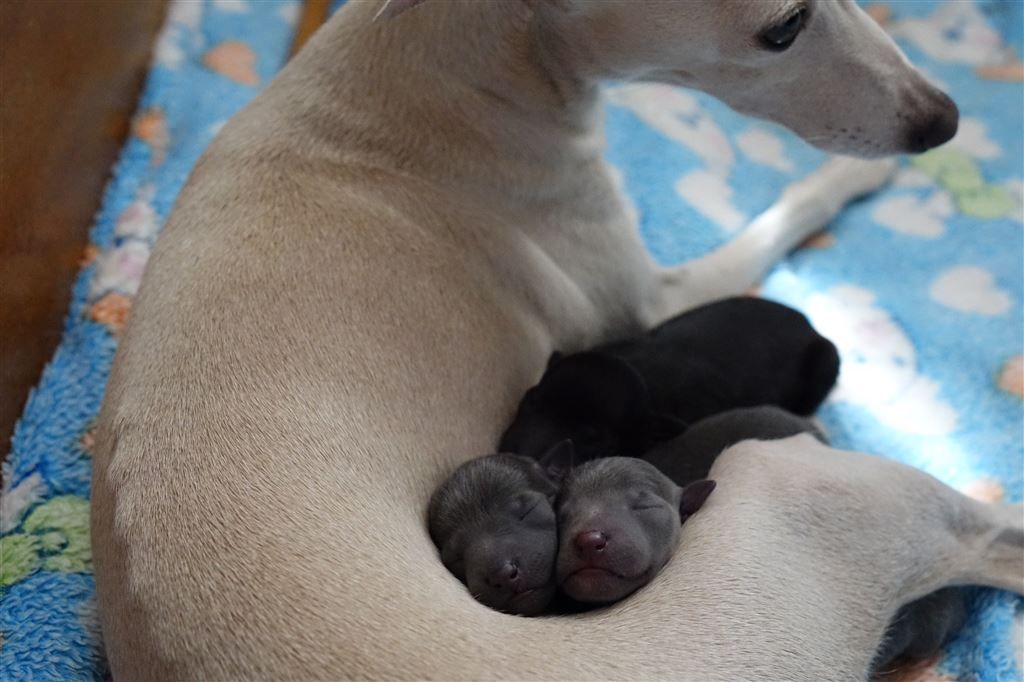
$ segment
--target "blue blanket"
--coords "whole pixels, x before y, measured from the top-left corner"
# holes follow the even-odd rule
[[[1019,0],[902,1],[869,8],[924,70],[955,96],[963,113],[962,130],[951,144],[905,162],[893,186],[844,212],[827,234],[813,239],[766,278],[760,293],[800,308],[841,348],[843,367],[839,385],[821,415],[836,445],[881,453],[912,464],[981,499],[1021,501],[1024,490],[1024,346],[1022,322],[1023,66],[1020,61],[1024,12]],[[281,67],[301,5],[297,0],[176,0],[171,6],[137,115],[94,226],[59,348],[26,405],[5,464],[0,506],[0,677],[6,680],[103,678],[106,674],[95,613],[88,525],[91,432],[117,341],[158,231],[194,162],[227,118],[244,105]],[[662,86],[634,84],[608,89],[610,155],[637,207],[643,236],[658,261],[675,264],[722,243],[775,199],[783,186],[821,163],[823,156],[776,126],[744,118],[706,96]],[[973,594],[970,622],[942,656],[902,675],[903,680],[1020,680],[1021,602],[1007,594],[978,588]]]

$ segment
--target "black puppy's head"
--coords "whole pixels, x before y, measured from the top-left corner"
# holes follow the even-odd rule
[[[622,599],[649,582],[668,562],[678,542],[681,523],[700,508],[715,487],[714,481],[699,480],[681,489],[652,465],[642,460],[618,457],[591,461],[573,470],[566,479],[558,501],[558,514],[560,543],[557,568],[557,584],[568,596],[580,602],[609,603]]]
[[[557,550],[557,526],[553,505],[561,479],[572,465],[572,443],[559,443],[539,461],[516,455],[498,454],[478,458],[461,465],[433,494],[428,509],[429,532],[440,553],[444,565],[465,584],[478,601],[497,610],[522,615],[536,615],[549,604],[555,593],[554,567]]]
[[[572,441],[578,462],[619,455],[640,455],[653,444],[679,434],[686,426],[670,417],[654,414],[646,384],[640,374],[625,360],[604,352],[583,352],[564,357],[553,353],[541,381],[526,393],[512,423],[502,436],[500,450],[538,458],[556,443],[567,439]]]

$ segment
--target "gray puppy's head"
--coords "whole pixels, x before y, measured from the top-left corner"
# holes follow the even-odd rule
[[[681,523],[701,507],[714,488],[714,481],[699,480],[681,489],[652,465],[640,459],[613,457],[585,463],[570,473],[559,496],[557,507],[560,543],[557,566],[557,583],[564,593],[577,601],[591,603],[609,603],[622,599],[649,582],[668,562],[679,541]]]
[[[555,593],[554,571],[557,552],[557,525],[553,506],[561,479],[572,465],[572,443],[564,442],[553,447],[540,461],[516,455],[498,454],[478,458],[461,465],[433,494],[428,509],[429,532],[440,553],[443,564],[465,584],[478,601],[497,610],[520,615],[537,615],[550,603]]]

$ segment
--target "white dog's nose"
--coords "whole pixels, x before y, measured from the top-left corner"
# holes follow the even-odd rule
[[[915,125],[909,132],[905,145],[907,153],[921,153],[938,146],[952,139],[957,132],[959,119],[958,107],[950,97],[941,91],[935,90],[929,97],[930,101],[921,116],[923,120]]]

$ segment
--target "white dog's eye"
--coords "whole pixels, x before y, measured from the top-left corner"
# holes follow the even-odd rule
[[[807,12],[807,8],[801,8],[782,22],[768,29],[761,34],[760,39],[763,45],[768,49],[774,51],[783,51],[792,45],[803,28],[805,23]]]

